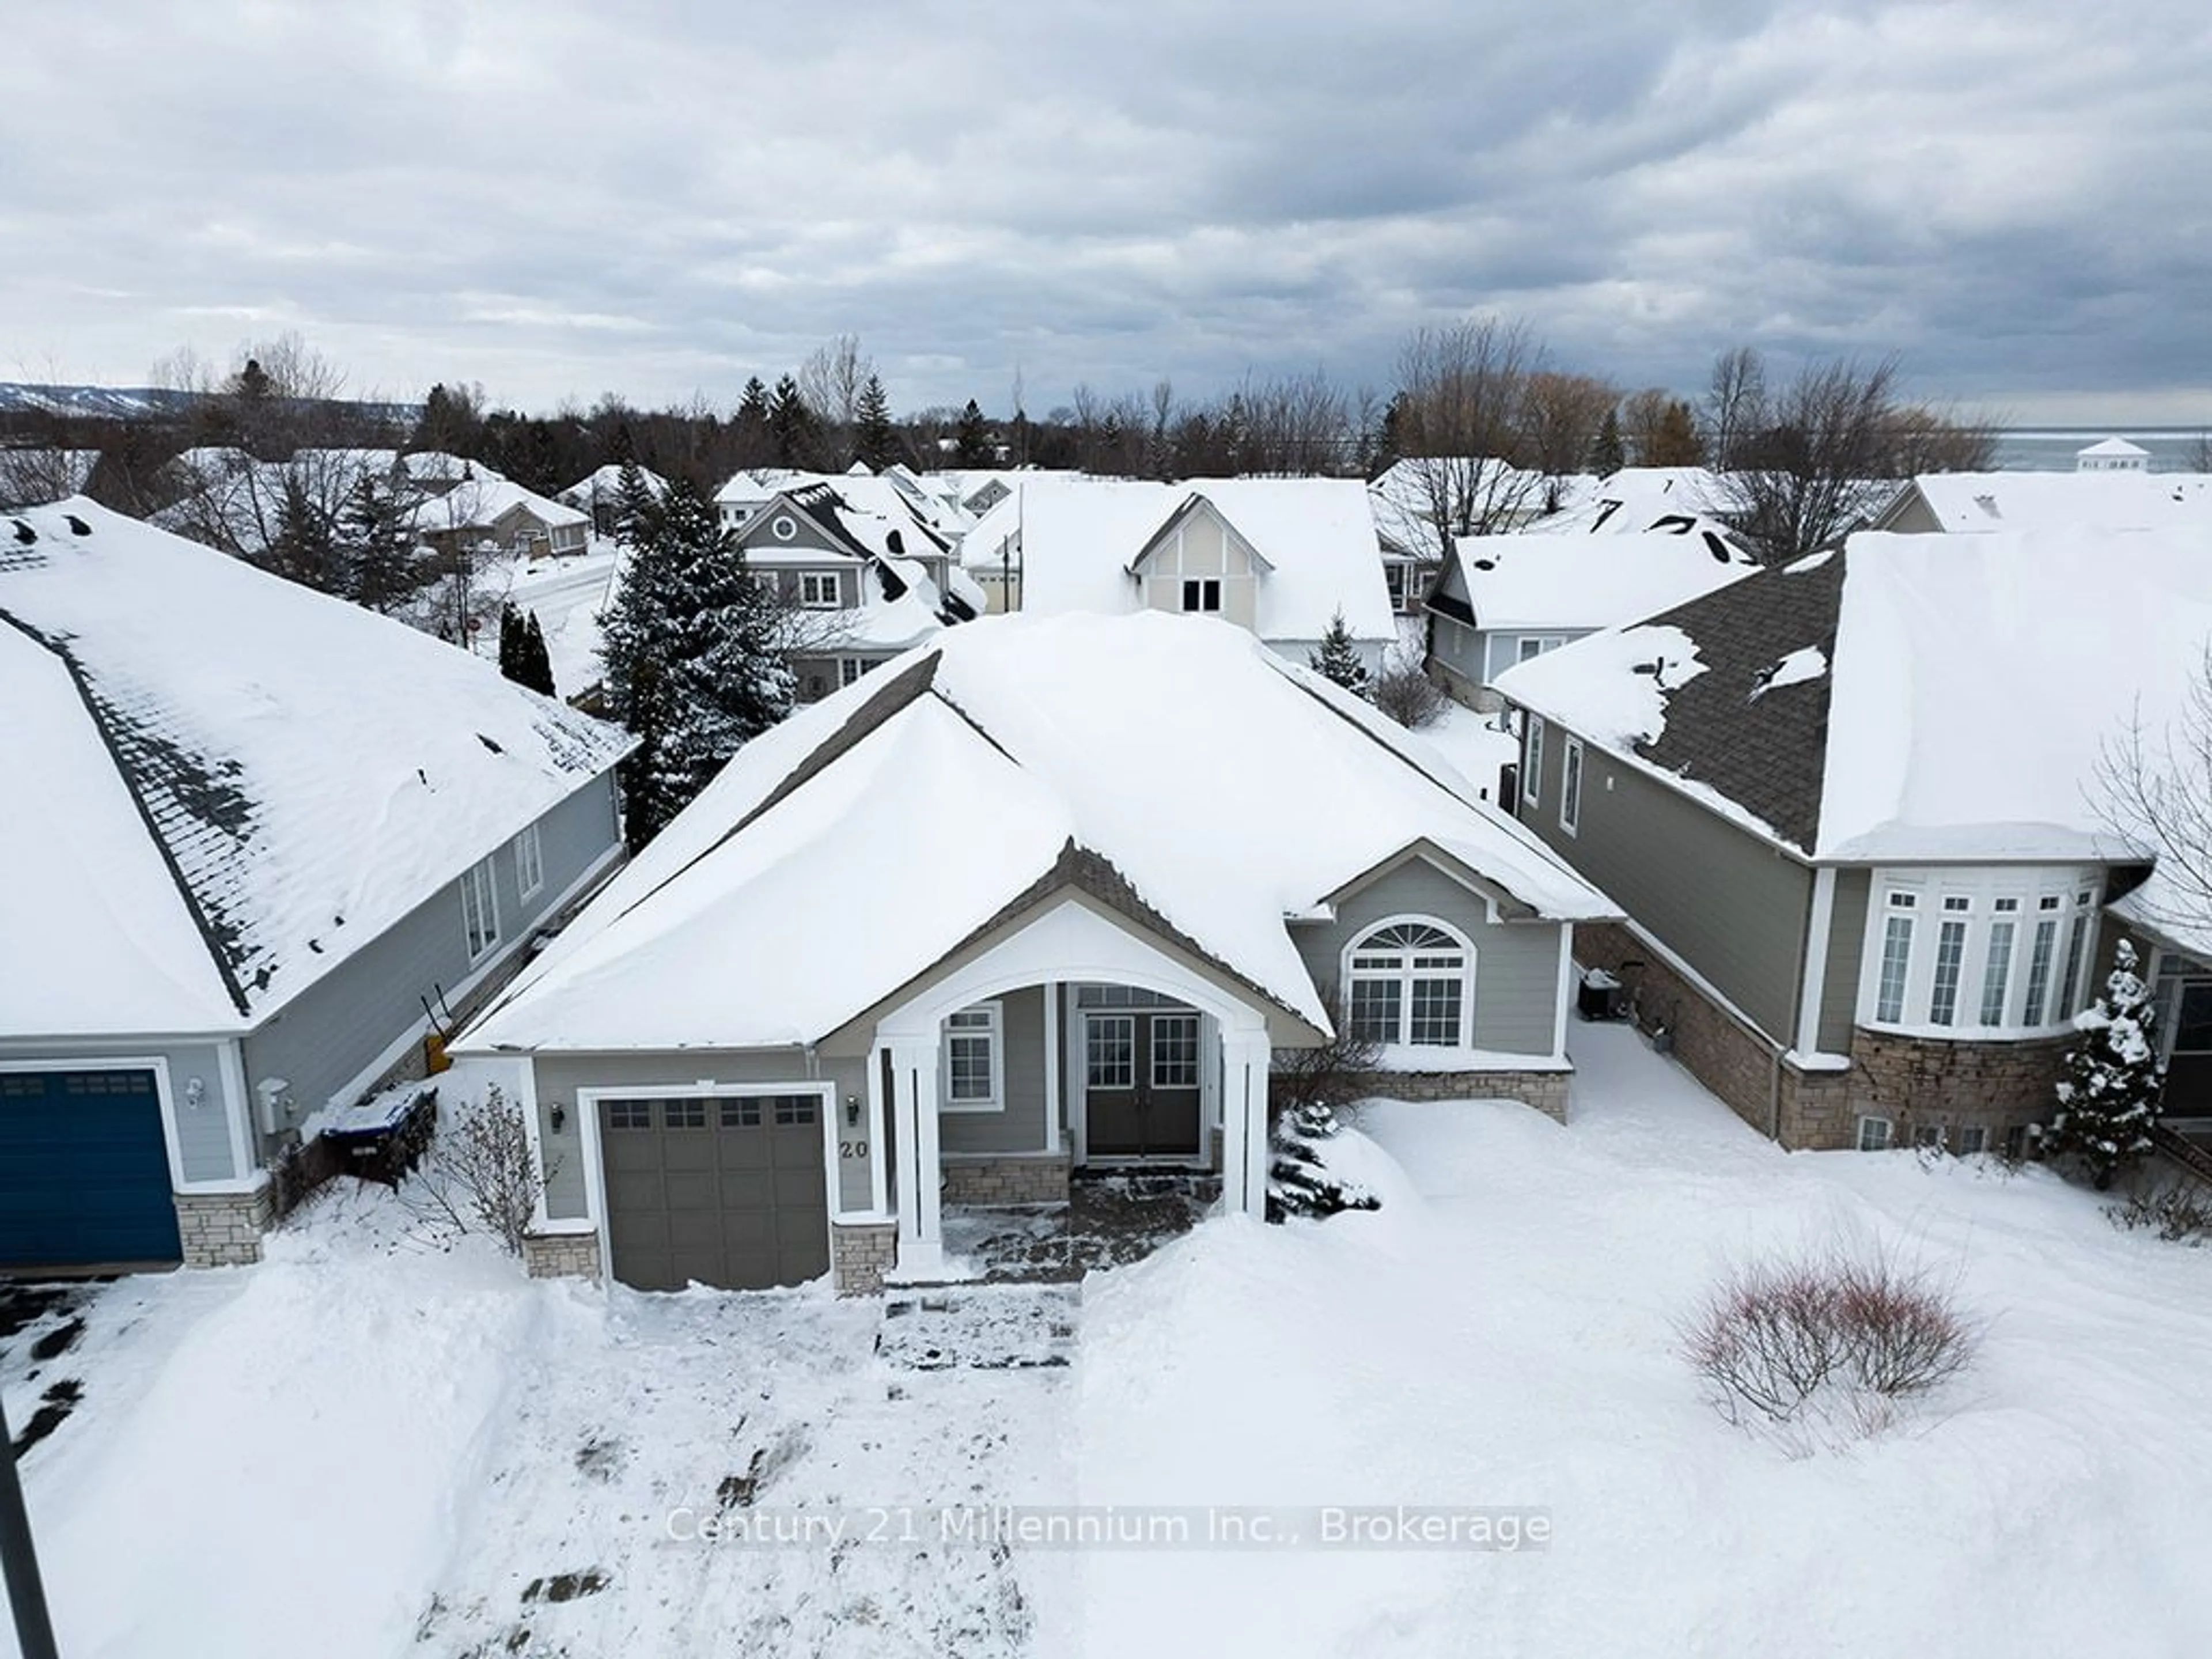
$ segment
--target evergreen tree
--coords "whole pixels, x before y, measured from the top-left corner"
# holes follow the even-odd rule
[[[2100,1191],[2108,1188],[2115,1174],[2152,1149],[2149,1132],[2156,1119],[2163,1072],[2150,1034],[2154,1013],[2148,990],[2136,971],[2138,959],[2134,945],[2124,939],[2116,947],[2115,965],[2097,1002],[2074,1022],[2082,1036],[2064,1056],[2057,1091],[2060,1107],[2044,1146],[2047,1153],[2079,1161]]]
[[[1348,631],[1341,607],[1338,608],[1317,650],[1309,654],[1309,665],[1325,678],[1358,696],[1367,696],[1369,690],[1369,673]]]
[[[614,532],[617,541],[624,547],[635,549],[653,533],[659,510],[659,499],[634,458],[625,458],[620,471]]]
[[[878,377],[872,372],[862,388],[856,406],[855,437],[857,458],[878,472],[897,459],[896,435],[884,390]]]
[[[809,408],[793,377],[787,374],[781,377],[769,403],[768,422],[775,463],[784,467],[804,468],[816,465],[821,446],[819,426],[813,411]]]
[[[1697,466],[1704,462],[1704,443],[1698,433],[1694,415],[1688,404],[1679,399],[1669,399],[1661,415],[1645,464],[1656,466]]]
[[[338,527],[352,580],[349,595],[356,603],[380,612],[388,612],[423,585],[413,544],[392,479],[373,470],[365,471],[348,499]]]
[[[304,483],[296,475],[287,472],[278,505],[276,529],[266,555],[268,568],[289,579],[325,593],[344,596],[353,585],[331,519],[312,497]]]
[[[975,400],[970,398],[961,414],[956,428],[955,465],[963,468],[981,468],[993,465],[996,459],[996,450],[988,425]]]
[[[534,611],[523,612],[523,623],[517,654],[517,671],[509,676],[520,684],[549,696],[557,695],[548,649],[541,624]]]
[[[641,739],[640,748],[625,762],[623,780],[629,845],[640,848],[700,791],[739,746],[789,713],[794,684],[781,648],[782,614],[771,593],[751,580],[733,535],[720,525],[713,503],[690,482],[678,479],[641,520],[615,605],[605,617],[603,649],[611,712]]]
[[[1616,409],[1607,409],[1592,447],[1589,460],[1591,470],[1601,477],[1609,477],[1626,465],[1626,450]]]
[[[521,682],[522,627],[518,613],[511,602],[502,601],[498,623],[497,657],[501,675],[510,681]]]

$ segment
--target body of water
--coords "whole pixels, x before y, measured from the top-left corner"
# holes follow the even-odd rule
[[[1996,461],[1997,470],[2068,471],[2075,470],[2076,455],[2081,449],[2111,437],[2121,437],[2149,452],[2149,471],[2193,471],[2201,465],[2200,449],[2207,436],[2203,428],[2154,427],[2123,429],[2094,429],[2084,428],[2022,428],[2002,430],[1998,435]]]

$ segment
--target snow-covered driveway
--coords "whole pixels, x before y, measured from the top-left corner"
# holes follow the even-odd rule
[[[1505,1105],[1372,1106],[1342,1149],[1386,1194],[1380,1213],[1278,1228],[1220,1221],[1073,1291],[1042,1286],[844,1304],[817,1292],[648,1297],[526,1281],[501,1257],[410,1248],[388,1200],[342,1194],[277,1241],[261,1267],[125,1281],[82,1303],[83,1332],[35,1378],[21,1340],[0,1340],[0,1385],[19,1424],[56,1380],[81,1382],[83,1400],[25,1464],[64,1650],[72,1659],[277,1655],[1001,1655],[1550,1656],[2198,1655],[2212,1652],[2202,1526],[2212,1477],[2212,1255],[2113,1231],[2094,1197],[2039,1169],[2008,1174],[1985,1161],[1779,1152],[1623,1029],[1577,1027],[1574,1125]],[[1799,1456],[1719,1422],[1675,1351],[1674,1323],[1730,1260],[1836,1239],[1934,1264],[1987,1330],[1978,1365],[1903,1431]],[[904,1516],[957,1504],[1108,1506],[1529,1505],[1550,1510],[1555,1539],[1545,1553],[1325,1548],[1060,1551],[901,1541]],[[768,1549],[701,1537],[804,1510],[890,1534]]]

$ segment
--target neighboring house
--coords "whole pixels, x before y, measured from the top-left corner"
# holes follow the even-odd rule
[[[1616,971],[1686,1065],[1756,1127],[1793,1147],[2015,1147],[2052,1113],[2056,1063],[2110,953],[2107,907],[2160,951],[2152,968],[2176,1014],[2163,1031],[2212,1073],[2212,952],[2200,941],[2145,930],[2137,887],[2150,858],[2100,822],[2095,775],[2100,756],[2139,711],[2152,730],[2182,705],[2212,629],[2202,533],[2100,536],[1851,537],[1844,550],[1755,574],[1639,623],[1594,635],[1506,672],[1498,690],[1525,713],[1519,804],[1522,819],[1625,907],[1632,923],[1578,937],[1583,963]]]
[[[1680,526],[1640,533],[1523,534],[1462,538],[1429,595],[1429,665],[1455,699],[1486,711],[1499,707],[1498,695],[1489,689],[1506,669],[1583,635],[1665,610],[1751,574],[1758,562],[1717,531],[1686,519]]]
[[[586,514],[590,520],[592,533],[607,540],[616,538],[621,510],[623,466],[611,463],[599,468],[580,481],[559,492],[556,500]],[[667,481],[652,470],[640,467],[639,473],[648,493],[656,500],[666,492]]]
[[[1905,483],[1872,520],[1871,528],[1906,533],[2013,532],[2097,532],[2195,527],[2200,533],[2212,532],[2212,478],[2200,474],[2156,474],[2131,471],[2100,472],[2012,471],[1923,474]]]
[[[847,1291],[943,1270],[945,1206],[1065,1200],[1071,1167],[1220,1170],[1229,1212],[1263,1212],[1272,1056],[1322,1044],[1340,1014],[1382,1047],[1370,1088],[1415,1099],[1513,1098],[1564,1117],[1571,1069],[1564,1046],[1575,926],[1619,913],[1542,845],[1370,707],[1219,623],[1146,615],[996,617],[961,629],[756,738],[458,1041],[455,1052],[504,1073],[523,1099],[550,1181],[528,1249],[535,1272],[601,1272],[640,1288],[790,1284],[830,1273]]]
[[[536,494],[505,478],[477,477],[459,482],[420,505],[414,515],[414,532],[424,543],[448,556],[489,544],[507,556],[526,559],[580,556],[588,549],[592,521],[585,512]]]
[[[1279,654],[1304,664],[1340,610],[1352,640],[1371,672],[1398,636],[1366,491],[1356,480],[1237,478],[1164,483],[1095,481],[1025,483],[1019,491],[1019,608],[1026,613],[1163,611],[1218,617],[1252,631]]]
[[[846,481],[847,475],[825,474],[790,468],[757,468],[733,475],[716,493],[714,501],[721,522],[729,528],[742,528],[782,491],[818,483],[836,485]]]
[[[950,544],[911,509],[904,494],[882,478],[857,475],[780,490],[750,513],[736,531],[737,541],[757,579],[774,587],[792,622],[787,645],[801,702],[817,701],[946,627],[981,615],[986,601],[982,592],[957,568]]]
[[[426,1001],[465,1011],[519,960],[534,933],[620,858],[611,768],[631,744],[624,734],[503,680],[492,666],[404,627],[80,499],[0,518],[0,773],[11,781],[0,825],[0,1267],[251,1261],[273,1205],[268,1164],[393,1069],[420,1061]]]
[[[1370,507],[1392,605],[1400,614],[1418,615],[1453,539],[1467,535],[1512,533],[1559,507],[1579,482],[1524,471],[1492,458],[1424,457],[1397,460],[1369,486]]]
[[[1720,474],[1702,467],[1625,467],[1601,478],[1568,480],[1571,488],[1559,509],[1532,521],[1528,527],[1532,532],[1560,535],[1640,535],[1656,533],[1732,535],[1718,514],[1726,502],[1725,481]]]
[[[1000,495],[962,537],[958,548],[960,565],[981,592],[988,615],[1022,610],[1022,497],[1018,490]]]

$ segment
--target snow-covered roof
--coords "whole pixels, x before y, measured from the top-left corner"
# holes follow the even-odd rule
[[[26,781],[0,817],[0,934],[17,947],[0,953],[0,1035],[197,1031],[249,1027],[327,973],[627,750],[626,734],[503,680],[493,666],[397,623],[80,499],[0,519],[0,775]]]
[[[556,499],[569,506],[588,510],[595,501],[617,499],[620,495],[623,469],[621,465],[611,463],[599,467],[576,483],[557,493]],[[667,481],[655,471],[641,466],[637,469],[648,493],[656,498],[666,492]]]
[[[1841,862],[2130,860],[2143,851],[2118,844],[2096,809],[2093,773],[2104,744],[2119,739],[2136,710],[2154,730],[2179,712],[2212,634],[2212,564],[2203,533],[2172,531],[1930,537],[1861,532],[1842,550],[1765,572],[1634,625],[1599,634],[1508,670],[1498,683],[1504,695],[1699,797],[1739,823],[1820,859]]]
[[[501,518],[520,507],[550,528],[588,526],[590,520],[586,513],[532,491],[504,477],[490,477],[464,480],[445,494],[424,501],[415,512],[413,524],[417,533],[427,534],[489,528]]]
[[[1924,474],[1914,478],[1876,520],[1885,528],[1910,509],[1916,499],[1946,532],[2147,530],[2189,525],[2212,531],[2212,477],[2198,474],[2160,474],[2121,471],[2071,472],[2025,471]]]
[[[1659,531],[1680,533],[1726,532],[1716,513],[1725,499],[1721,475],[1700,467],[1628,467],[1578,487],[1558,510],[1530,523],[1531,532],[1557,535],[1640,535]]]
[[[1517,468],[1493,457],[1423,457],[1398,459],[1368,486],[1372,519],[1383,544],[1400,556],[1433,561],[1440,553],[1434,511],[1437,494],[1471,498],[1494,516],[1517,528],[1544,510],[1547,483],[1543,474]],[[1564,489],[1570,481],[1556,482]]]
[[[730,477],[717,491],[714,499],[718,505],[749,505],[764,503],[783,491],[819,483],[836,484],[846,482],[844,475],[820,473],[795,468],[766,467],[742,471]]]
[[[1475,626],[1486,629],[1592,629],[1626,623],[1667,609],[1747,575],[1758,568],[1756,560],[1715,533],[1657,533],[1567,537],[1533,533],[1460,538],[1455,548],[1453,574],[1466,592]]]
[[[1255,630],[1263,640],[1310,642],[1322,637],[1340,608],[1355,640],[1395,641],[1397,633],[1366,489],[1355,480],[1311,478],[1237,478],[1165,483],[1094,481],[1028,483],[1020,489],[1024,611],[1050,614],[1081,610],[1110,614],[1136,611],[1144,602],[1134,567],[1158,537],[1195,500],[1209,503],[1268,567],[1257,583]]]
[[[2148,458],[2148,451],[2124,439],[2113,436],[2089,445],[2076,453],[2079,456],[2099,457]]]
[[[1266,998],[1325,1030],[1328,1015],[1285,922],[1423,840],[1494,883],[1510,912],[1582,921],[1618,913],[1527,830],[1476,799],[1474,788],[1369,708],[1217,620],[1150,614],[994,617],[954,630],[756,738],[461,1039],[465,1048],[651,1048],[815,1042],[908,983],[1073,864],[1092,870],[1142,913]],[[1234,741],[1162,745],[1158,734],[1186,724],[1194,708]],[[1328,801],[1358,801],[1358,811],[1316,811]],[[977,851],[975,824],[991,825],[988,850]]]
[[[999,571],[1010,568],[1018,572],[1021,567],[1022,493],[1018,489],[999,499],[980,516],[963,537],[959,548],[961,563],[966,568]]]

